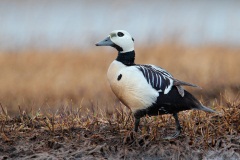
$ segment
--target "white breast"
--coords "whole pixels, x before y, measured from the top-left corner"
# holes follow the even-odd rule
[[[150,106],[156,101],[159,94],[150,84],[149,85],[140,70],[134,66],[127,66],[115,60],[111,64],[108,70],[107,76],[112,90],[122,103],[128,107],[129,107],[134,111],[138,109],[142,109],[146,108]]]

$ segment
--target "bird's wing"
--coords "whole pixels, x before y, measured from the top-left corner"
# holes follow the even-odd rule
[[[174,80],[171,74],[169,73],[165,70],[159,67],[152,65],[136,65],[136,67],[140,70],[147,81],[151,86],[159,92],[164,92],[162,93],[167,94],[171,89],[174,84],[173,85]]]
[[[182,81],[176,79],[172,79],[174,80],[173,85],[177,87],[179,93],[183,98],[184,96],[184,88],[181,86],[188,86],[202,88],[198,86],[197,85]]]
[[[164,94],[166,94],[171,90],[172,86],[176,86],[180,95],[183,97],[184,95],[184,89],[182,86],[200,87],[194,84],[193,84],[175,79],[171,74],[164,69],[160,67],[153,65],[136,65],[138,69],[142,72],[148,83],[155,89],[160,92],[164,92]]]
[[[172,83],[176,86],[188,86],[202,88],[198,86],[197,85],[186,82],[179,80],[178,80],[174,78],[173,77],[174,83]]]

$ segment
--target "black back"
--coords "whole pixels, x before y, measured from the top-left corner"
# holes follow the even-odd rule
[[[165,94],[161,92],[160,91],[159,96],[156,102],[151,106],[146,109],[136,111],[136,115],[139,117],[141,117],[147,115],[152,116],[166,114],[170,114],[177,113],[181,111],[195,109],[200,108],[198,107],[202,106],[200,102],[191,94],[187,91],[185,89],[185,93],[184,97],[181,97],[181,96],[178,92],[177,88],[174,86],[168,94]]]

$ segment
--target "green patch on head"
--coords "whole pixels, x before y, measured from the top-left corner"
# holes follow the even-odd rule
[[[110,33],[110,38],[117,37],[117,34],[115,33]]]

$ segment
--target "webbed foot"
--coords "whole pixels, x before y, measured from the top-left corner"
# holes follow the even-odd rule
[[[168,136],[163,139],[166,139],[168,140],[176,138],[180,135],[182,128],[179,122],[177,113],[174,113],[173,116],[175,120],[176,126],[176,131],[172,136]]]

